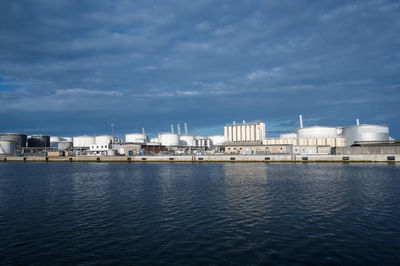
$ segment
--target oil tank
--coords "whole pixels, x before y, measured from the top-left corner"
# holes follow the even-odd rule
[[[61,138],[62,141],[66,141],[73,142],[73,138],[71,137],[61,137]]]
[[[222,135],[213,135],[215,136],[210,136],[207,138],[211,140],[211,145],[218,146],[223,144],[224,142],[224,136]]]
[[[80,148],[89,148],[90,146],[95,144],[95,138],[94,136],[90,136],[85,135],[81,136],[73,137],[73,147]]]
[[[311,127],[301,128],[297,129],[297,134],[298,138],[314,138],[333,137],[337,137],[338,135],[338,129],[335,127],[315,126]]]
[[[101,136],[96,136],[95,139],[95,144],[98,145],[107,145],[112,143],[113,137],[109,135],[103,135]]]
[[[26,134],[12,133],[1,133],[0,136],[0,140],[3,141],[10,141],[15,142],[16,149],[19,150],[24,147],[26,147],[27,141],[27,136]]]
[[[54,136],[50,136],[50,143],[58,142],[64,140],[60,137]]]
[[[184,146],[193,147],[195,146],[195,141],[194,136],[188,135],[181,135],[179,136],[180,144],[180,145]]]
[[[164,146],[179,146],[179,137],[177,134],[171,133],[160,133],[158,136],[159,142]]]
[[[128,143],[138,143],[145,144],[147,142],[147,138],[148,138],[146,134],[140,133],[130,133],[125,135],[125,142]]]
[[[28,137],[28,147],[50,147],[50,136],[42,135],[32,135]]]
[[[343,134],[346,139],[346,146],[350,146],[354,144],[354,142],[373,141],[371,142],[380,141],[389,141],[389,129],[387,125],[365,124],[359,124],[361,125],[356,125],[343,128]]]
[[[13,141],[6,141],[0,140],[0,155],[14,155],[16,152],[16,143]]]
[[[58,143],[57,141],[57,146],[58,150],[65,150],[69,149],[73,147],[73,142],[69,141],[59,141]]]

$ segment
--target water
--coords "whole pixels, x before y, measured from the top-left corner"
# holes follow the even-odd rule
[[[0,264],[51,264],[55,265],[76,264],[180,264],[210,265],[287,264],[397,264],[400,258],[400,166],[393,164],[310,164],[218,163],[0,163]]]

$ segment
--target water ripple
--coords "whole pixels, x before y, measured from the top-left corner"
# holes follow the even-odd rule
[[[199,164],[175,163],[168,164],[146,163],[141,164],[105,163],[59,163],[1,163],[0,171],[0,263],[5,264],[158,264],[162,265],[179,264],[214,265],[301,264],[398,264],[400,248],[400,166],[391,164],[321,164],[203,163]]]

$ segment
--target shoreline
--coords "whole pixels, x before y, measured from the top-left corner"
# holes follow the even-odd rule
[[[380,155],[199,155],[193,156],[189,155],[169,156],[95,156],[58,157],[52,156],[47,157],[41,156],[0,156],[0,162],[129,162],[127,163],[134,162],[253,162],[276,163],[308,163],[312,162],[333,163],[349,163],[354,162],[358,163],[363,162],[369,163],[374,162],[387,162],[391,163],[400,162],[400,154],[382,154]]]

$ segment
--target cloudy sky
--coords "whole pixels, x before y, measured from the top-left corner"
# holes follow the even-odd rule
[[[0,4],[1,13],[0,20],[0,131],[49,134],[54,135],[111,134],[111,123],[115,123],[115,134],[141,131],[142,126],[150,133],[168,131],[171,124],[188,122],[190,133],[207,135],[223,134],[223,126],[234,121],[264,120],[267,125],[267,136],[292,131],[298,126],[298,115],[303,114],[305,125],[351,125],[357,117],[364,123],[389,123],[391,136],[400,139],[400,2],[387,0],[351,1],[248,0],[244,1],[99,1],[59,1],[50,0],[14,1],[2,0]]]

